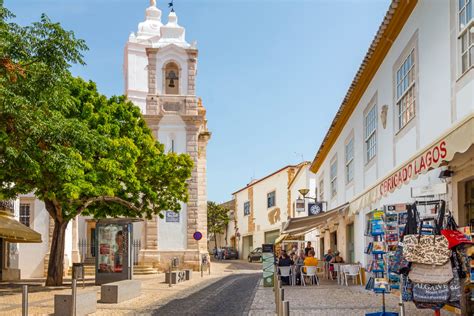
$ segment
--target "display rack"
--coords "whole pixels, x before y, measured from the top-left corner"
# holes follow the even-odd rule
[[[368,284],[367,289],[372,289],[375,293],[382,294],[382,312],[367,313],[366,316],[395,316],[399,313],[389,312],[386,311],[385,300],[385,294],[390,292],[390,285],[388,281],[388,268],[386,257],[388,247],[386,239],[386,235],[385,212],[382,210],[376,210],[372,212],[372,216],[369,222],[369,228],[367,232],[371,235],[372,241],[366,249],[366,253],[372,256],[372,260],[369,264],[369,270],[372,274],[373,286]]]

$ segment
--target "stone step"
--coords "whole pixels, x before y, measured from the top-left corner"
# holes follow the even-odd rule
[[[136,275],[146,275],[157,274],[158,272],[158,270],[148,266],[134,266],[133,274]]]

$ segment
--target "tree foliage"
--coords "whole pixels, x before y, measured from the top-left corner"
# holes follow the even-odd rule
[[[223,233],[228,224],[230,220],[229,214],[229,210],[221,205],[211,201],[208,201],[207,206],[207,215],[208,233],[213,234],[215,242],[215,246],[217,249],[217,235]]]
[[[43,201],[55,224],[52,241],[48,271],[47,285],[62,285],[64,242],[65,229],[70,220],[81,214],[91,215],[97,218],[109,216],[144,217],[150,218],[164,210],[180,211],[180,202],[188,200],[187,181],[191,174],[192,162],[188,155],[166,154],[162,145],[156,141],[137,107],[123,97],[106,98],[98,92],[95,84],[71,76],[69,69],[71,63],[83,64],[82,51],[86,49],[85,43],[75,38],[73,33],[66,31],[57,23],[52,23],[44,14],[39,22],[23,27],[6,21],[13,15],[1,8],[0,38],[0,198],[12,198],[22,193],[32,192]]]

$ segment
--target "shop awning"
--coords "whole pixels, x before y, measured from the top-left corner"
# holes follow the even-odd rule
[[[42,243],[41,234],[33,230],[16,220],[8,214],[4,212],[0,212],[0,237],[7,241],[17,243]]]
[[[349,209],[349,204],[345,202],[345,204],[328,211],[315,215],[303,217],[294,218],[290,218],[284,225],[282,230],[282,234],[286,234],[297,235],[304,234],[308,232],[317,228],[317,227],[327,223],[331,219],[339,214],[345,213]]]
[[[412,179],[416,179],[418,175],[423,174],[433,169],[438,168],[441,164],[451,161],[456,153],[463,153],[469,149],[474,143],[474,114],[468,117],[454,126],[435,141],[414,155],[399,167],[395,169],[375,184],[351,201],[349,211],[350,214],[356,214],[362,209],[369,206],[376,201],[411,181]]]

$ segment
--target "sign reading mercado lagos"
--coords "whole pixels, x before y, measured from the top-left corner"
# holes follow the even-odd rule
[[[438,143],[410,162],[406,164],[391,175],[382,181],[379,187],[379,192],[381,195],[385,195],[412,179],[416,178],[420,174],[424,173],[432,168],[437,168],[447,156],[448,152],[445,139]]]

